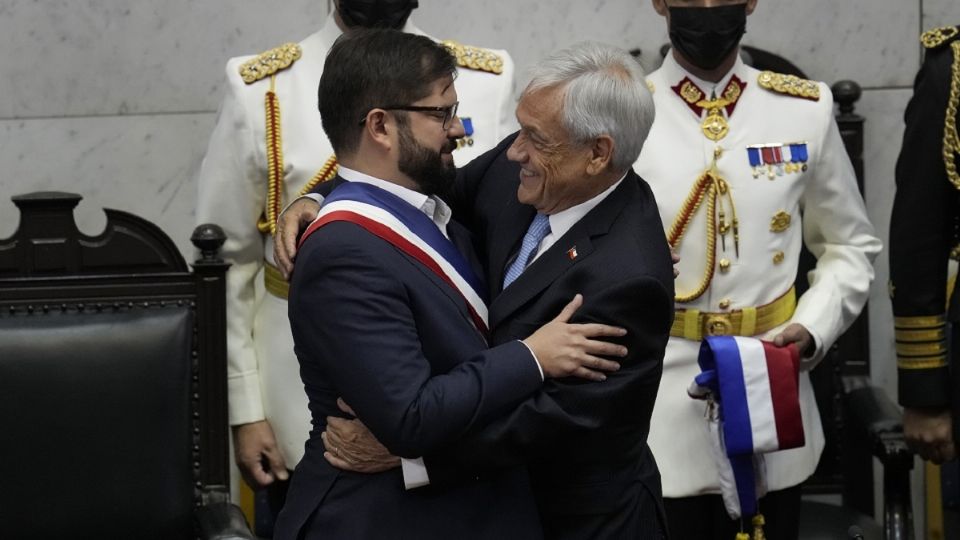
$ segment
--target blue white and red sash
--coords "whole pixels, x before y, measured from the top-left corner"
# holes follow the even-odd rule
[[[698,360],[702,372],[696,377],[689,394],[694,397],[710,396],[718,406],[720,446],[729,461],[735,482],[740,516],[756,514],[759,492],[765,491],[765,483],[755,469],[755,456],[771,452],[799,447],[805,444],[799,397],[799,355],[795,346],[781,347],[754,338],[735,336],[707,337],[702,343]]]
[[[318,216],[301,237],[300,246],[314,232],[328,223],[343,221],[353,223],[386,241],[422,264],[458,292],[463,299],[475,325],[485,337],[488,333],[488,310],[485,300],[483,283],[454,244],[444,236],[435,223],[425,214],[397,196],[370,184],[359,182],[347,182],[335,188],[325,200]]]

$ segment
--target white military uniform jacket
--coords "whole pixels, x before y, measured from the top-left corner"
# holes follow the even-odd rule
[[[851,324],[865,304],[874,274],[871,263],[882,247],[866,215],[853,170],[834,119],[832,94],[824,83],[808,83],[805,98],[760,87],[758,71],[738,61],[730,73],[716,85],[694,78],[669,53],[662,66],[647,79],[654,93],[656,119],[635,169],[653,188],[665,228],[670,229],[698,178],[710,167],[716,154],[717,173],[727,182],[739,225],[739,256],[734,245],[733,231],[717,236],[713,278],[701,297],[677,305],[677,309],[723,313],[770,304],[794,285],[802,241],[819,260],[810,277],[811,288],[799,299],[792,319],[758,336],[769,340],[791,322],[801,323],[813,336],[818,350],[813,358],[801,359],[800,396],[806,446],[766,455],[768,487],[773,491],[798,484],[814,472],[825,442],[808,373],[836,338]],[[653,416],[649,441],[661,471],[664,497],[682,497],[721,492],[705,418],[705,402],[689,398],[686,391],[699,371],[697,360],[700,342],[671,336],[667,346],[662,379]],[[707,272],[707,204],[695,212],[677,248],[681,257],[676,287],[678,298],[698,289]],[[708,98],[721,96],[734,76],[745,84],[734,107],[721,110],[730,131],[718,141],[709,140],[700,127],[708,111],[696,112],[675,89],[687,78]],[[747,148],[758,144],[781,150],[777,156],[794,154],[795,165],[762,165],[755,169]],[[731,225],[733,208],[723,196],[726,223]]]
[[[232,58],[226,65],[228,88],[199,176],[198,222],[220,224],[228,237],[222,253],[232,264],[227,276],[228,362],[229,417],[231,426],[269,419],[290,469],[302,458],[311,423],[289,326],[286,300],[264,290],[265,260],[272,265],[272,237],[259,231],[257,225],[267,206],[268,174],[264,99],[272,84],[269,75],[248,85],[240,78],[239,67],[256,56]],[[317,105],[318,86],[327,52],[341,32],[331,13],[322,29],[300,42],[301,56],[289,67],[276,72],[274,89],[280,106],[283,176],[281,208],[295,198],[303,186],[321,169],[334,152],[323,131]],[[513,62],[505,51],[493,51],[503,59],[502,74],[461,68],[456,83],[460,104],[458,116],[471,118],[473,144],[457,150],[454,155],[459,164],[465,164],[515,130],[513,92]],[[423,34],[409,21],[404,32]]]

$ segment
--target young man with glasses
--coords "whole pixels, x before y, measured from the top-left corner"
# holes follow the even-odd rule
[[[258,535],[269,536],[273,516],[282,505],[288,474],[302,457],[310,425],[306,397],[302,389],[287,320],[287,284],[272,261],[273,224],[279,209],[315,184],[334,176],[338,167],[332,147],[323,132],[316,104],[318,84],[327,52],[339,36],[355,27],[390,27],[414,34],[423,34],[408,18],[418,2],[411,0],[338,0],[322,28],[299,43],[290,43],[255,56],[234,57],[226,65],[227,91],[199,174],[198,223],[218,223],[229,237],[222,253],[232,264],[227,280],[229,422],[232,428],[236,462],[246,483],[255,489],[270,487],[259,495],[256,521]],[[455,154],[462,164],[492,147],[515,128],[512,113],[513,64],[508,54],[444,41],[457,55],[459,63],[460,114],[464,116],[465,136]]]

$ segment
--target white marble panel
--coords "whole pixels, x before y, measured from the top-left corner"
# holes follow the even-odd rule
[[[929,29],[935,27],[954,25],[960,25],[960,3],[955,0],[923,0],[923,29]]]
[[[920,21],[918,0],[807,0],[797,2],[762,0],[749,20],[745,43],[767,49],[794,61],[812,77],[830,82],[842,79],[855,79],[865,87],[908,86],[919,65],[916,36]],[[506,7],[492,10],[491,3],[476,3],[424,1],[416,14],[417,23],[433,35],[458,39],[473,44],[510,50],[520,68],[527,68],[557,48],[587,39],[605,41],[628,49],[640,47],[646,60],[642,62],[647,69],[658,62],[660,46],[668,41],[665,21],[655,13],[649,0],[599,0],[595,2],[515,0]]]
[[[899,153],[904,128],[903,114],[913,90],[897,89],[893,90],[867,90],[857,106],[857,112],[866,118],[865,133],[865,160],[866,198],[868,214],[884,244],[885,248],[875,263],[876,276],[870,295],[871,366],[873,380],[895,398],[896,394],[896,360],[894,346],[892,311],[888,293],[889,267],[886,247],[888,243],[890,216],[895,189],[894,176],[895,164]]]
[[[266,2],[258,0],[171,0],[163,1],[55,0],[33,1],[1,0],[0,5],[0,95],[0,118],[18,118],[214,110],[219,102],[226,60],[232,56],[257,53],[288,41],[299,41],[320,27],[327,14],[326,0],[288,0],[284,2]]]
[[[13,195],[42,190],[68,191],[84,196],[76,212],[81,231],[89,235],[99,234],[105,226],[104,207],[128,211],[156,223],[172,238],[189,262],[195,257],[189,239],[194,226],[196,188],[194,177],[216,117],[211,113],[198,114],[0,121],[0,161],[3,165],[0,181],[0,238],[7,238],[17,229],[18,211],[9,199]]]

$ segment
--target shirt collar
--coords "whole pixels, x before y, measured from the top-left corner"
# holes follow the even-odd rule
[[[550,234],[555,238],[560,238],[587,214],[615,190],[625,178],[629,171],[616,182],[601,193],[586,201],[556,213],[548,216],[550,225]]]
[[[434,221],[444,226],[449,222],[452,212],[448,205],[438,197],[430,196],[385,180],[379,179],[361,172],[340,165],[338,173],[344,180],[369,184],[384,190],[400,198],[425,214]]]

